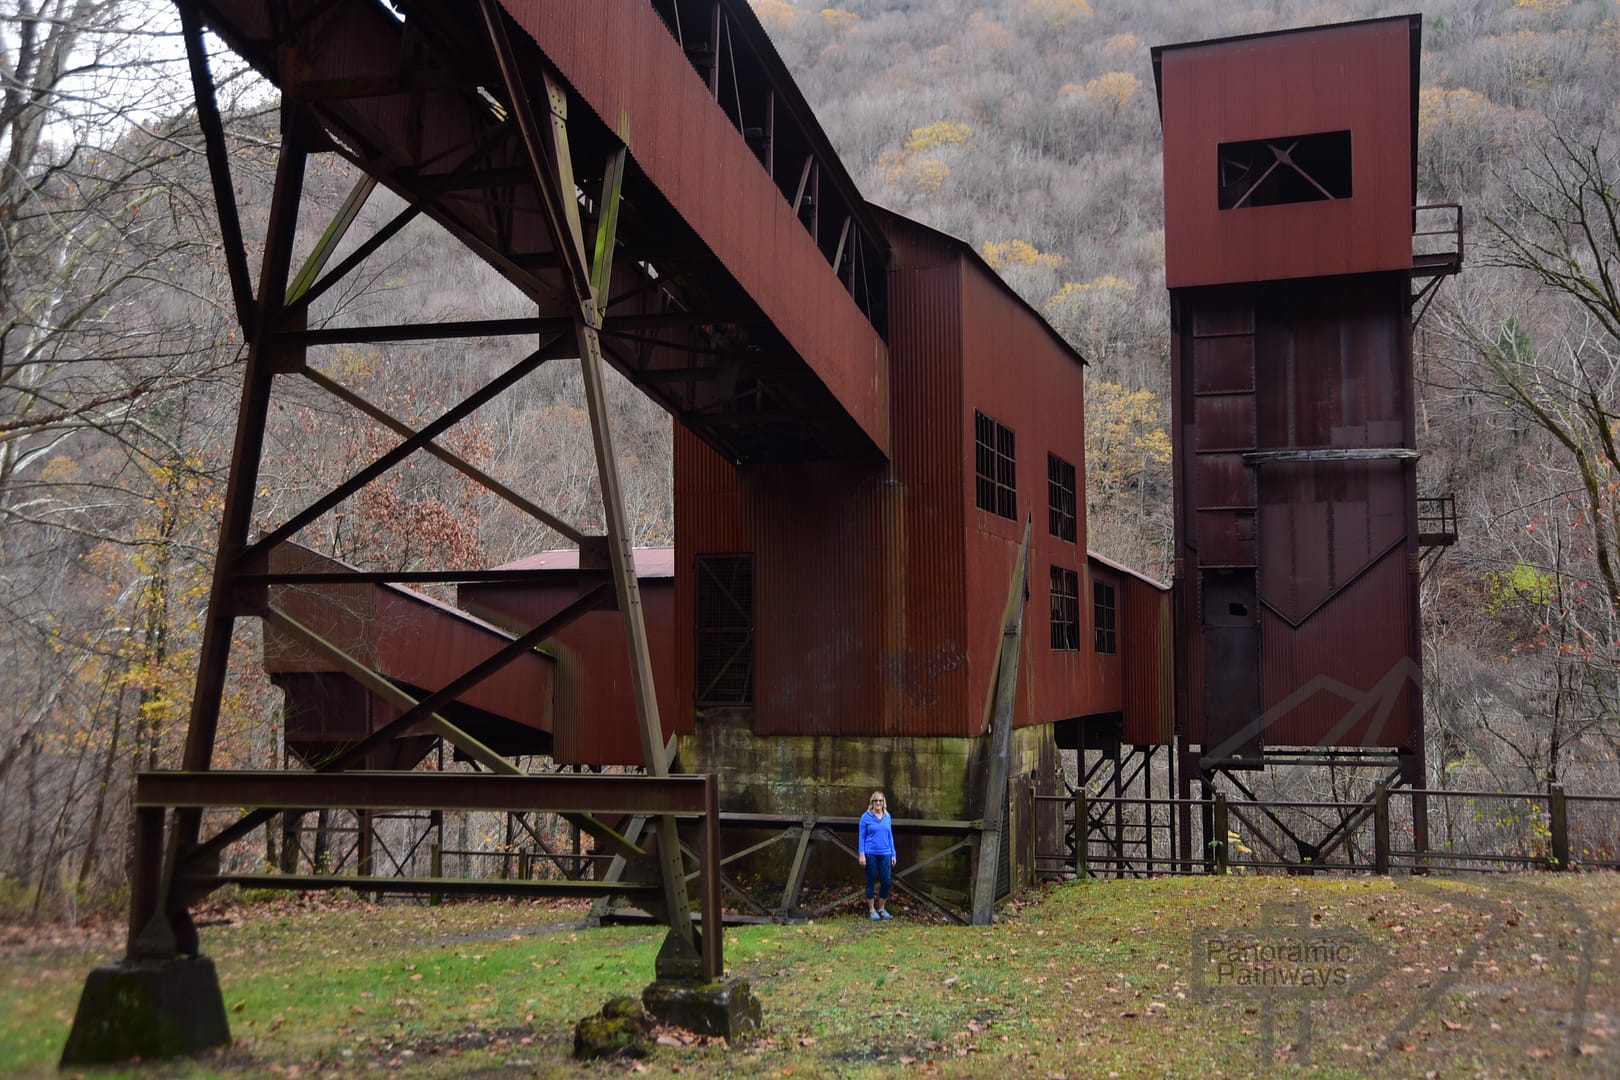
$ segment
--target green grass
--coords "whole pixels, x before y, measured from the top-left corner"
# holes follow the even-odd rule
[[[643,1068],[651,1075],[787,1076],[1105,1076],[1620,1075],[1620,877],[1530,877],[1467,883],[1308,878],[1179,879],[1063,886],[1003,913],[997,926],[979,929],[840,916],[808,925],[743,927],[726,934],[728,968],[751,979],[765,1009],[765,1032],[731,1047],[711,1040],[661,1048]],[[396,1071],[425,1076],[580,1076],[635,1071],[628,1062],[582,1065],[569,1059],[573,1022],[616,994],[636,994],[649,981],[660,934],[645,928],[572,929],[570,912],[526,904],[478,903],[435,908],[352,904],[308,911],[287,904],[234,910],[231,924],[204,928],[204,950],[217,963],[236,1043],[197,1062],[137,1068],[137,1075],[302,1077]],[[0,1074],[51,1076],[87,969],[110,956],[72,947],[0,959]],[[1199,976],[1208,940],[1247,933],[1283,940],[1343,941],[1354,991],[1211,989]]]

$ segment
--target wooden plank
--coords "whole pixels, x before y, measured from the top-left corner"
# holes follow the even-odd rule
[[[993,920],[996,878],[1007,811],[1011,737],[1021,643],[1022,620],[1027,598],[1026,589],[1033,518],[1028,519],[1003,618],[1003,634],[994,683],[993,710],[989,735],[991,746],[986,765],[988,779],[984,786],[985,796],[971,922],[977,926],[990,925]]]

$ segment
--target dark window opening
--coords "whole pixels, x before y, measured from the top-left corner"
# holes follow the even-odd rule
[[[1080,638],[1080,621],[1078,595],[1078,575],[1076,571],[1054,566],[1051,569],[1051,649],[1061,651],[1078,651]]]
[[[1348,130],[1223,144],[1218,145],[1218,203],[1220,210],[1348,198],[1352,195],[1351,134]]]
[[[1015,441],[1013,431],[976,410],[975,415],[976,456],[976,503],[979,508],[1009,519],[1017,518],[1016,501]]]
[[[1072,543],[1077,540],[1076,516],[1076,468],[1056,455],[1048,453],[1049,527],[1051,535]]]
[[[696,658],[695,705],[700,706],[744,705],[752,703],[753,647],[754,625],[752,555],[712,555],[696,557]]]
[[[1114,586],[1100,582],[1094,582],[1094,652],[1101,654],[1113,654],[1117,652],[1116,617],[1116,592]]]

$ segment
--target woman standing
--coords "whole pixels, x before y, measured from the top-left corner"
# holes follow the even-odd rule
[[[865,870],[866,893],[869,909],[869,918],[875,921],[893,918],[886,907],[891,890],[892,868],[897,862],[891,819],[887,813],[885,795],[880,790],[871,794],[868,808],[859,821],[858,845],[859,863]]]

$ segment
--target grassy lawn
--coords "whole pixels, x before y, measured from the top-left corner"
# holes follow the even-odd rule
[[[629,1075],[738,1076],[1092,1076],[1620,1075],[1620,875],[1548,875],[1465,882],[1303,878],[1172,879],[1062,886],[1005,911],[992,929],[967,929],[900,919],[882,925],[848,915],[805,925],[740,928],[726,934],[728,967],[752,979],[767,1021],[760,1037],[734,1045],[670,1035],[649,1061],[576,1064],[570,1057],[573,1022],[616,994],[636,994],[649,981],[660,934],[645,928],[577,929],[577,911],[528,904],[480,903],[439,907],[281,904],[233,908],[203,931],[204,950],[217,963],[236,1044],[191,1064],[139,1067],[138,1076],[342,1076],[389,1072],[436,1077]],[[111,939],[21,947],[15,934],[0,962],[0,1075],[52,1076],[85,973],[118,951]]]

